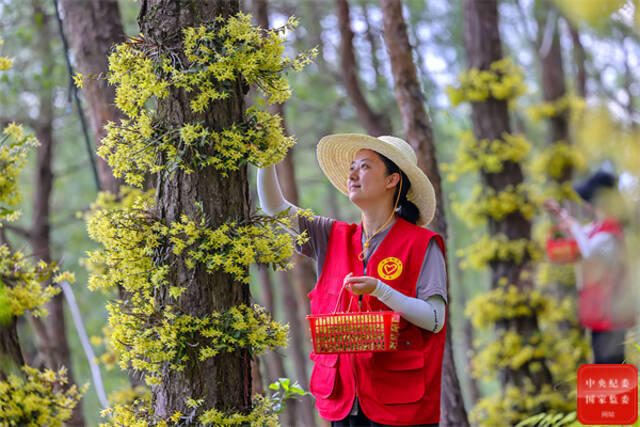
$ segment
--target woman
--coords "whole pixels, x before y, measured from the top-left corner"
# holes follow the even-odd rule
[[[331,313],[337,305],[346,310],[350,297],[355,301],[367,299],[373,310],[390,309],[402,313],[398,351],[389,352],[321,355],[312,353],[310,357],[314,362],[309,391],[315,396],[319,414],[336,426],[417,425],[438,425],[440,413],[440,385],[445,336],[446,273],[443,241],[440,236],[422,227],[430,222],[435,212],[435,197],[433,187],[424,173],[418,168],[415,153],[404,140],[388,136],[375,137],[353,134],[325,136],[318,144],[317,155],[321,169],[336,188],[348,197],[362,212],[362,224],[350,224],[323,217],[293,219],[298,234],[306,230],[311,240],[295,250],[316,260],[318,280],[310,294],[312,314]],[[271,216],[286,209],[292,214],[298,209],[282,198],[274,166],[258,170],[258,192],[262,209]],[[338,301],[343,285],[349,292],[343,292],[342,300]]]
[[[635,325],[636,309],[636,299],[628,281],[623,230],[622,225],[612,214],[623,210],[622,201],[615,187],[616,179],[610,172],[599,171],[575,187],[576,193],[583,199],[586,210],[595,216],[595,220],[583,226],[563,209],[559,205],[554,199],[548,199],[544,206],[555,216],[560,228],[575,239],[582,257],[577,266],[577,283],[579,295],[578,312],[580,323],[591,331],[591,341],[595,364],[618,364],[624,361],[624,343],[626,330]]]

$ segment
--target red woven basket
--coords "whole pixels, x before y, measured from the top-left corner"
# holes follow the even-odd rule
[[[547,241],[547,255],[550,262],[558,264],[575,262],[579,257],[579,249],[576,241],[572,238],[568,238],[563,235],[560,237],[554,237],[555,234],[561,233],[558,227],[552,227],[549,233],[549,237]]]
[[[392,311],[371,311],[370,305],[367,311],[361,311],[357,303],[358,311],[350,312],[352,297],[346,312],[337,313],[337,308],[342,296],[343,288],[340,294],[333,314],[308,315],[314,350],[316,354],[352,353],[363,352],[379,352],[396,350],[398,341],[400,317],[401,313]]]

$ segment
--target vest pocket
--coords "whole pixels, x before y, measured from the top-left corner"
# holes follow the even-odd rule
[[[330,397],[333,393],[335,386],[337,372],[338,354],[319,355],[313,352],[310,355],[310,359],[314,361],[314,366],[311,374],[310,383],[310,391],[315,397],[325,399]]]
[[[423,397],[425,393],[424,370],[424,352],[420,351],[396,351],[398,352],[378,353],[373,353],[373,364],[375,369],[372,373],[372,382],[375,389],[376,397],[381,403],[388,404],[406,404],[420,401]]]

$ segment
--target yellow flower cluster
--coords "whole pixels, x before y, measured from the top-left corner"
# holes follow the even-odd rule
[[[120,285],[129,292],[139,292],[144,294],[144,299],[151,298],[154,287],[163,284],[166,273],[166,267],[156,265],[153,261],[154,250],[162,245],[162,240],[169,230],[154,217],[152,211],[151,191],[133,201],[127,200],[131,205],[127,207],[123,204],[121,208],[98,208],[87,215],[87,225],[89,236],[94,240],[102,244],[103,248],[88,252],[88,264],[92,266],[92,273],[89,278],[89,286],[90,290],[115,288]]]
[[[100,157],[107,161],[113,169],[114,176],[123,178],[130,185],[142,187],[145,173],[155,173],[164,169],[158,164],[159,158],[163,151],[176,151],[171,143],[175,138],[177,131],[173,130],[161,134],[151,126],[151,114],[143,109],[137,119],[122,119],[119,126],[112,122],[107,123],[105,127],[107,134],[102,140],[97,152]]]
[[[25,378],[10,374],[6,380],[0,382],[0,425],[9,426],[62,426],[65,420],[69,419],[73,409],[87,389],[88,383],[79,391],[76,385],[72,385],[64,392],[55,391],[62,385],[67,384],[66,369],[62,368],[57,372],[49,370],[40,371],[26,365],[22,367]]]
[[[252,107],[248,109],[245,123],[235,124],[218,132],[212,131],[200,124],[185,123],[180,129],[172,129],[160,134],[152,125],[149,113],[142,111],[138,120],[122,120],[120,126],[110,122],[106,127],[108,133],[97,152],[114,168],[114,176],[124,176],[125,181],[131,185],[141,186],[146,172],[155,173],[165,171],[174,171],[177,167],[188,173],[194,172],[194,167],[203,168],[211,165],[225,177],[231,171],[237,170],[247,162],[262,167],[280,162],[286,155],[289,148],[295,144],[294,139],[283,134],[280,117]],[[160,165],[159,158],[162,154],[164,162]],[[207,149],[210,145],[214,150]]]
[[[472,324],[477,328],[482,328],[490,326],[499,320],[521,317],[529,317],[546,313],[550,307],[551,301],[549,297],[542,295],[539,291],[534,290],[524,293],[512,284],[506,286],[500,286],[488,292],[480,294],[468,302],[465,311],[465,315],[471,318]]]
[[[117,405],[101,412],[102,417],[109,417],[109,422],[100,424],[100,427],[120,427],[124,426],[141,427],[176,427],[192,423],[192,416],[177,411],[166,419],[162,419],[152,412],[149,400],[138,399],[133,405]],[[204,412],[198,418],[197,424],[204,427],[214,426],[273,427],[279,426],[277,414],[274,409],[274,401],[257,394],[252,397],[252,410],[248,413],[228,413],[215,409],[211,409]],[[201,403],[190,398],[186,402],[192,401],[190,407],[197,408]]]
[[[151,397],[151,392],[148,388],[139,385],[134,387],[128,386],[121,389],[115,391],[109,394],[108,399],[111,405],[130,405],[139,400],[150,401]]]
[[[193,220],[184,215],[179,222],[174,222],[171,226],[169,232],[174,254],[179,255],[185,254],[186,263],[189,268],[193,268],[197,263],[204,263],[208,271],[212,273],[220,270],[233,275],[239,281],[248,283],[249,279],[247,267],[251,264],[258,263],[270,265],[277,269],[287,269],[293,267],[288,261],[293,253],[292,238],[282,231],[291,227],[290,219],[284,215],[273,217],[255,216],[244,222],[231,221],[213,229],[209,228],[204,217],[198,220]],[[306,232],[296,237],[299,245],[308,240]]]
[[[531,168],[532,172],[555,179],[561,178],[565,175],[567,168],[572,168],[577,171],[581,171],[585,169],[587,165],[584,157],[579,150],[563,141],[559,141],[550,145],[538,155],[532,164]]]
[[[45,286],[41,284],[49,279],[60,270],[54,263],[48,264],[42,261],[34,265],[20,251],[12,253],[6,245],[0,245],[0,289],[2,289],[3,298],[8,306],[8,316],[19,316],[29,309],[34,316],[47,316],[47,310],[43,306],[54,296],[59,293],[60,289],[51,285]],[[75,281],[73,275],[66,271],[55,276],[52,281],[56,283],[66,280],[71,282]]]
[[[531,143],[525,139],[524,135],[517,135],[503,134],[503,139],[491,141],[487,140],[476,140],[471,131],[465,131],[460,134],[460,142],[456,154],[456,162],[452,164],[443,164],[441,167],[442,171],[448,173],[447,179],[452,182],[456,181],[460,175],[481,170],[486,173],[500,173],[503,169],[504,163],[509,162],[518,163],[530,152]]]
[[[288,69],[301,70],[316,54],[315,50],[303,53],[292,59],[283,56],[284,50],[284,31],[292,31],[299,23],[292,16],[282,28],[264,31],[251,25],[251,16],[240,12],[237,16],[226,19],[219,17],[212,25],[188,28],[183,31],[185,54],[190,63],[186,73],[173,67],[166,61],[162,69],[169,74],[176,87],[199,91],[197,98],[191,104],[193,111],[200,112],[206,108],[210,101],[228,97],[223,86],[218,88],[214,82],[233,81],[241,75],[247,84],[256,84],[259,90],[268,97],[268,103],[280,103],[289,98],[291,92],[288,83],[283,74]]]
[[[446,91],[453,106],[455,106],[465,101],[474,102],[480,102],[485,100],[490,97],[500,100],[512,100],[525,93],[526,89],[524,82],[524,74],[520,68],[509,58],[504,58],[491,64],[488,70],[482,70],[474,68],[467,70],[459,75],[457,84],[447,86]]]
[[[28,150],[39,145],[35,137],[30,134],[25,134],[22,125],[11,123],[5,128],[0,136],[0,221],[13,221],[19,216],[19,212],[11,208],[19,204],[22,200],[20,190],[18,183],[18,177],[25,164]]]
[[[477,378],[490,379],[494,378],[497,371],[505,369],[512,370],[518,370],[526,364],[535,363],[535,359],[542,359],[548,356],[549,352],[548,346],[541,345],[542,334],[538,334],[526,339],[521,335],[512,331],[508,330],[499,332],[495,340],[488,343],[476,356],[472,362],[473,370],[472,375]]]
[[[189,172],[194,171],[176,154],[180,152],[189,153],[193,163],[203,167],[213,165],[223,176],[227,176],[227,172],[236,170],[245,163],[248,162],[258,167],[263,167],[280,162],[285,157],[288,150],[295,142],[293,138],[284,135],[281,123],[281,117],[250,107],[247,111],[247,116],[245,122],[241,124],[234,124],[219,132],[212,131],[200,125],[185,124],[180,130],[180,141],[176,152],[173,148],[166,150],[166,161],[168,165],[174,164]],[[213,146],[213,153],[204,154],[198,149],[209,144]]]
[[[108,423],[101,423],[99,427],[121,427],[125,426],[130,427],[162,427],[177,426],[173,423],[168,423],[160,419],[151,411],[151,399],[137,399],[129,404],[115,404],[110,408],[105,409],[100,412],[101,417],[110,419]]]
[[[204,112],[211,102],[228,97],[228,87],[241,77],[245,84],[255,84],[268,98],[267,102],[282,102],[290,96],[290,89],[284,74],[288,69],[301,70],[315,55],[315,51],[300,54],[294,59],[283,57],[284,37],[280,34],[287,30],[292,30],[298,23],[292,18],[283,28],[267,31],[265,37],[259,28],[251,25],[249,15],[240,14],[225,21],[220,18],[212,25],[183,29],[184,53],[189,63],[183,65],[174,54],[152,55],[144,38],[133,38],[117,47],[110,57],[109,83],[116,85],[116,105],[129,116],[118,124],[107,123],[107,133],[97,153],[113,167],[115,176],[124,178],[129,185],[141,186],[145,173],[172,172],[178,167],[187,173],[212,165],[224,176],[248,162],[261,167],[279,162],[294,143],[293,139],[284,135],[281,126],[281,118],[255,108],[248,109],[245,120],[220,130],[207,129],[202,123],[185,123],[180,128],[162,126],[156,119],[156,111],[148,107],[151,101],[165,98],[173,88],[198,93],[191,103],[193,112]]]
[[[542,258],[542,251],[536,243],[526,239],[509,239],[505,234],[498,234],[491,237],[485,235],[475,243],[466,248],[457,250],[456,255],[465,258],[460,263],[461,268],[465,269],[469,267],[480,270],[486,267],[489,262],[511,260],[518,264],[522,264],[527,260],[537,260]]]
[[[471,227],[487,223],[486,219],[490,217],[497,221],[503,220],[506,216],[515,212],[520,212],[525,219],[530,220],[533,218],[536,211],[536,207],[530,197],[530,193],[533,189],[526,185],[521,183],[514,189],[513,185],[508,186],[502,191],[496,193],[494,189],[488,187],[474,186],[472,197],[469,201],[463,202],[453,201],[452,206],[455,213]]]
[[[110,314],[109,324],[113,330],[110,345],[117,350],[120,356],[119,364],[122,369],[132,368],[145,373],[147,385],[157,385],[160,381],[159,375],[165,362],[174,370],[182,370],[186,361],[196,357],[201,361],[223,352],[230,352],[242,348],[248,348],[253,354],[258,354],[278,346],[286,346],[288,327],[271,320],[269,314],[260,306],[248,307],[243,305],[235,306],[226,312],[218,313],[214,312],[202,318],[197,318],[181,313],[177,307],[167,306],[157,309],[146,316],[133,310],[125,304],[111,303],[107,307]]]
[[[237,413],[227,414],[221,411],[214,409],[206,411],[199,417],[199,423],[204,426],[231,426],[270,427],[276,427],[280,425],[277,415],[273,407],[273,401],[260,395],[254,395],[253,402],[253,407],[251,412],[247,414]]]
[[[211,273],[221,270],[234,275],[238,281],[247,282],[248,265],[255,262],[271,264],[284,268],[292,252],[292,240],[282,230],[291,225],[286,213],[275,218],[253,217],[244,225],[234,222],[226,223],[215,229],[208,228],[204,214],[200,219],[192,220],[185,216],[168,227],[152,215],[153,192],[144,193],[133,189],[124,189],[120,201],[103,193],[86,216],[90,237],[104,245],[101,249],[89,252],[89,263],[92,267],[89,283],[91,290],[121,286],[127,294],[126,301],[116,300],[108,305],[111,332],[109,346],[112,352],[118,355],[122,369],[130,367],[148,373],[147,382],[153,384],[160,380],[153,374],[159,372],[162,362],[169,362],[172,369],[181,369],[188,356],[186,348],[197,349],[197,356],[201,361],[222,351],[232,351],[238,348],[250,348],[255,354],[286,343],[287,327],[272,321],[264,310],[244,306],[232,307],[227,313],[213,313],[203,318],[195,318],[184,314],[172,306],[159,307],[154,296],[159,288],[164,288],[177,302],[186,288],[167,283],[168,266],[157,259],[167,249],[179,256],[184,255],[189,268],[195,268],[196,263],[204,263]]]
[[[108,82],[116,88],[115,103],[118,108],[132,119],[137,119],[146,108],[148,101],[165,98],[169,93],[170,82],[162,78],[156,71],[158,67],[156,63],[137,46],[133,41],[118,44],[109,58],[109,65]]]
[[[179,308],[185,285],[168,282],[169,266],[166,261],[171,255],[184,258],[187,268],[195,269],[202,263],[210,273],[225,272],[241,282],[248,282],[248,264],[259,262],[282,268],[290,267],[288,260],[293,250],[292,239],[284,233],[292,225],[286,214],[273,218],[258,216],[227,222],[212,229],[201,205],[201,215],[194,218],[183,216],[170,225],[155,215],[153,195],[131,192],[132,197],[117,201],[104,196],[86,217],[90,237],[103,246],[89,253],[90,289],[123,288],[125,296],[109,304],[110,351],[118,355],[121,367],[144,371],[148,385],[158,384],[163,369],[183,370],[186,361],[203,360],[219,353],[246,348],[255,353],[286,343],[287,327],[274,322],[263,309],[242,305],[198,318],[186,314]],[[203,120],[174,124],[163,123],[154,108],[174,90],[194,93],[191,111],[203,118],[213,102],[226,98],[234,88],[255,84],[269,103],[285,101],[291,94],[284,72],[302,69],[315,54],[314,50],[291,59],[283,56],[284,32],[293,29],[297,23],[293,18],[281,29],[265,31],[251,25],[249,16],[241,13],[225,20],[221,16],[209,25],[183,30],[183,45],[180,52],[168,52],[140,36],[118,46],[110,58],[109,82],[116,85],[116,105],[128,116],[118,124],[110,123],[99,153],[128,184],[140,187],[147,173],[172,174],[177,168],[188,173],[211,166],[224,176],[249,162],[261,167],[280,161],[294,141],[283,134],[279,118],[256,108],[247,110],[243,120],[221,129],[209,129]],[[119,425],[175,425],[185,417],[177,411],[167,420],[159,420],[151,414],[149,403],[140,399],[129,405],[120,405],[109,412],[113,423]],[[250,417],[240,414],[223,414],[209,409],[201,423],[263,425],[277,422],[271,410],[258,403]],[[162,292],[172,298],[172,304],[160,306],[155,294]],[[307,237],[297,236],[299,244]]]
[[[554,390],[553,385],[544,385],[540,391],[535,390],[535,386],[527,381],[527,386],[523,388],[511,386],[499,391],[488,397],[481,399],[470,413],[470,422],[481,427],[511,427],[516,425],[521,421],[527,418],[532,414],[536,414],[542,411],[567,412],[575,409],[572,404],[572,399],[568,399],[565,393],[561,390]]]
[[[529,115],[533,121],[539,121],[541,120],[559,116],[567,112],[574,116],[584,111],[585,106],[585,102],[584,98],[577,97],[571,94],[567,94],[553,101],[541,103],[537,105],[531,106],[527,109]]]

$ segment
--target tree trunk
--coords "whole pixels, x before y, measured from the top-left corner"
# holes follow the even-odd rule
[[[573,44],[574,61],[577,69],[576,82],[576,88],[578,93],[582,98],[586,98],[586,70],[585,63],[586,57],[584,48],[580,40],[579,33],[569,20],[565,20],[569,28],[570,34]]]
[[[353,46],[353,40],[354,34],[351,28],[349,12],[349,5],[347,0],[336,0],[336,12],[341,38],[340,47],[341,69],[343,79],[343,83],[348,95],[356,110],[359,121],[368,134],[373,136],[388,135],[392,134],[391,122],[388,116],[384,114],[374,112],[366,100],[360,88],[358,80],[358,69]]]
[[[498,24],[498,14],[496,1],[492,0],[481,1],[464,0],[464,44],[469,68],[487,70],[493,62],[502,59],[502,50]],[[478,140],[503,140],[503,133],[511,133],[508,110],[506,101],[488,97],[486,100],[472,103],[472,120],[474,137]],[[532,281],[521,278],[521,272],[529,270],[529,262],[526,258],[521,261],[510,259],[495,259],[490,262],[491,272],[491,289],[498,288],[500,279],[504,278],[509,283],[515,284],[521,293],[529,293],[532,288]],[[517,210],[498,221],[489,216],[488,225],[490,236],[502,234],[512,240],[519,239],[531,240],[531,222],[522,216]],[[543,385],[551,383],[551,375],[544,360],[535,360],[542,363],[542,369],[534,373],[529,368],[531,360],[518,369],[505,368],[500,375],[502,388],[510,385],[521,387],[526,379],[531,381],[536,388],[540,389]],[[481,170],[482,185],[499,193],[509,186],[515,187],[524,181],[520,164],[512,162],[504,162],[502,171],[498,173],[489,173]],[[498,329],[510,329],[519,334],[527,341],[529,337],[539,332],[536,313],[517,319],[503,319],[497,322]]]
[[[117,0],[59,0],[64,14],[65,29],[71,45],[78,71],[85,76],[107,75],[108,67],[108,56],[113,45],[123,42],[125,38],[124,30],[121,21],[120,10]],[[104,79],[89,78],[84,85],[82,91],[86,103],[92,129],[96,150],[100,147],[101,141],[106,135],[105,125],[109,122],[119,123],[123,116],[114,104],[115,88]],[[100,157],[96,156],[100,189],[119,196],[119,188],[123,181],[114,177],[108,163]],[[132,387],[145,385],[139,372],[130,369],[128,373]],[[127,298],[123,289],[119,287],[119,295],[122,300]]]
[[[54,117],[53,109],[54,105],[53,91],[51,86],[43,85],[40,91],[40,102],[38,118],[35,124],[35,134],[41,146],[37,147],[36,174],[33,204],[33,214],[30,235],[30,243],[34,258],[50,263],[52,258],[50,252],[50,201],[52,192],[53,180],[52,166],[54,145],[53,125]],[[64,313],[64,295],[60,292],[47,304],[48,316],[46,321],[42,322],[38,319],[33,319],[44,326],[38,335],[38,340],[42,341],[41,347],[47,354],[42,355],[48,368],[57,372],[63,366],[68,369],[68,387],[75,383],[72,371],[70,351],[66,333]],[[35,19],[39,43],[39,50],[44,70],[53,70],[54,64],[50,42],[54,39],[50,26],[50,19],[39,1],[33,1],[33,8],[34,17],[39,17],[43,20]],[[67,421],[67,425],[74,426],[84,426],[84,421],[81,401],[73,410],[71,418]]]
[[[445,216],[441,182],[435,150],[432,128],[424,106],[424,102],[414,63],[407,33],[407,27],[402,14],[402,5],[400,0],[381,0],[385,41],[391,64],[394,80],[394,88],[398,105],[402,116],[403,126],[408,142],[416,152],[419,167],[426,173],[434,187],[436,198],[436,215],[430,228],[447,239],[447,225]],[[451,319],[447,312],[447,322],[445,348],[443,362],[441,419],[440,424],[446,426],[468,426],[467,416],[453,357],[453,348],[451,343],[452,329]],[[450,295],[448,282],[446,292]]]
[[[166,419],[177,411],[190,413],[184,397],[198,397],[203,399],[202,408],[214,408],[225,411],[247,411],[250,407],[251,385],[250,354],[246,348],[199,361],[195,353],[186,363],[183,371],[162,369],[161,384],[152,390],[152,407],[156,415]],[[183,214],[193,218],[198,216],[198,208],[194,203],[201,202],[203,210],[211,220],[210,227],[214,228],[231,219],[244,219],[249,217],[249,193],[246,165],[230,173],[224,178],[211,167],[188,174],[178,169],[172,177],[158,177],[156,206],[158,215],[167,224],[178,221]],[[148,42],[181,53],[183,28],[210,23],[220,15],[223,19],[238,13],[238,0],[229,0],[213,2],[177,2],[169,0],[148,0],[142,2],[138,21],[144,37]],[[200,318],[215,312],[223,312],[239,304],[249,305],[249,288],[237,282],[228,274],[208,274],[204,266],[198,265],[192,269],[188,268],[183,257],[171,255],[166,262],[170,267],[168,280],[187,289],[177,301],[183,313]],[[193,113],[189,102],[196,97],[194,93],[171,87],[168,96],[158,101],[157,116],[166,126],[181,127],[185,122],[193,123],[202,122],[208,129],[221,129],[243,121],[244,116],[243,85],[239,78],[226,89],[229,98],[215,102],[202,113]],[[167,290],[163,289],[155,296],[158,306],[172,303]]]
[[[543,98],[545,102],[552,102],[557,100],[566,94],[565,74],[564,73],[557,21],[553,23],[553,34],[552,42],[549,48],[546,52],[540,52],[540,48],[543,43],[544,34],[546,26],[544,21],[539,15],[538,20],[538,47],[537,51],[541,65],[541,74]],[[560,141],[569,142],[569,131],[568,112],[564,111],[550,119],[548,142],[553,143]],[[540,10],[548,11],[551,6],[548,1],[539,0]],[[571,170],[569,170],[558,180],[565,181],[571,177]]]
[[[65,28],[72,48],[78,72],[86,76],[103,75],[108,71],[107,57],[112,46],[125,40],[124,30],[121,23],[120,12],[117,0],[59,0],[63,11]],[[115,90],[114,86],[109,85],[105,79],[92,79],[85,82],[82,92],[86,102],[95,143],[96,150],[101,145],[101,141],[106,134],[104,127],[107,122],[119,123],[122,116],[114,104]],[[117,194],[121,181],[114,178],[107,162],[98,156],[97,163],[99,179],[102,190]]]
[[[6,380],[7,376],[17,368],[18,369],[24,365],[24,359],[17,335],[17,318],[13,316],[7,324],[0,322],[0,381]]]

